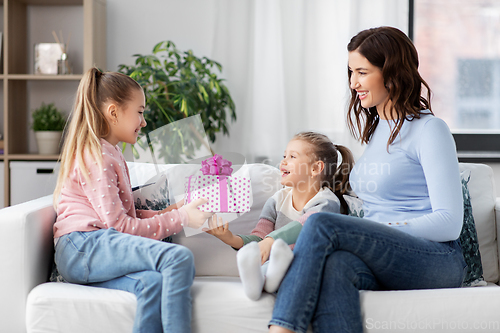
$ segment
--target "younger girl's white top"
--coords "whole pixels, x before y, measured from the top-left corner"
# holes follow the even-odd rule
[[[463,223],[463,201],[459,168],[454,140],[447,125],[444,121],[430,114],[423,114],[420,119],[405,120],[399,135],[393,143],[387,147],[389,136],[394,125],[393,121],[380,120],[363,154],[357,162],[350,175],[350,183],[354,191],[363,201],[364,218],[385,224],[415,236],[441,242],[458,239]]]

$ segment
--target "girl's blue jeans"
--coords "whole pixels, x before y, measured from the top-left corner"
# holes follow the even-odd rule
[[[190,290],[194,277],[194,259],[190,250],[182,246],[118,232],[114,228],[85,232],[74,232],[61,236],[56,244],[55,259],[59,272],[68,282],[128,291],[134,293],[137,299],[137,307],[133,330],[134,333],[142,332],[146,333],[161,332],[189,333],[191,325],[191,299]]]
[[[317,213],[308,218],[299,236],[294,249],[294,259],[279,289],[270,325],[277,325],[295,332],[306,332],[310,323],[315,333],[330,332],[363,332],[363,326],[359,295],[359,290],[403,290],[460,287],[465,274],[466,267],[459,242],[455,241],[439,243],[412,236],[390,227],[374,222],[350,216],[328,213]]]

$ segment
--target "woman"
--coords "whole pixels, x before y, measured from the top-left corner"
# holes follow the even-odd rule
[[[363,327],[358,290],[391,290],[459,287],[463,281],[465,264],[458,239],[462,226],[463,206],[459,170],[454,141],[446,124],[432,114],[430,103],[430,89],[418,72],[418,57],[415,47],[404,33],[392,27],[381,27],[362,31],[352,38],[348,46],[348,75],[350,83],[351,97],[348,114],[348,123],[352,133],[367,146],[351,173],[350,183],[357,195],[363,200],[364,218],[325,213],[314,214],[305,223],[294,249],[295,258],[279,290],[270,326],[270,332],[306,332],[310,323],[314,332],[363,332]],[[421,96],[422,85],[428,90],[425,98]]]

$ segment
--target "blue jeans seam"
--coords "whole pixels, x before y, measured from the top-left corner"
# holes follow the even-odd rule
[[[396,247],[404,252],[422,254],[444,255],[448,255],[456,251],[456,250],[450,247],[446,247],[446,251],[427,251],[424,249],[410,248],[400,243],[392,243],[394,242],[389,243],[379,238],[373,237],[369,235],[364,235],[361,233],[356,233],[354,232],[350,234],[355,234],[366,238],[384,245],[389,245],[392,247]],[[330,238],[330,242],[333,242],[333,238],[337,232],[334,232]],[[342,239],[342,237],[337,237],[338,239]]]
[[[273,325],[276,326],[282,327],[289,330],[293,331],[297,333],[306,333],[307,331],[302,330],[302,329],[282,320],[277,319],[273,319],[269,322],[269,326]]]

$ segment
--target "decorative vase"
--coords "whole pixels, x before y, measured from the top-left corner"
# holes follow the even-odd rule
[[[37,142],[38,150],[39,154],[46,155],[50,155],[59,154],[60,141],[62,136],[62,131],[35,131],[35,135]]]

